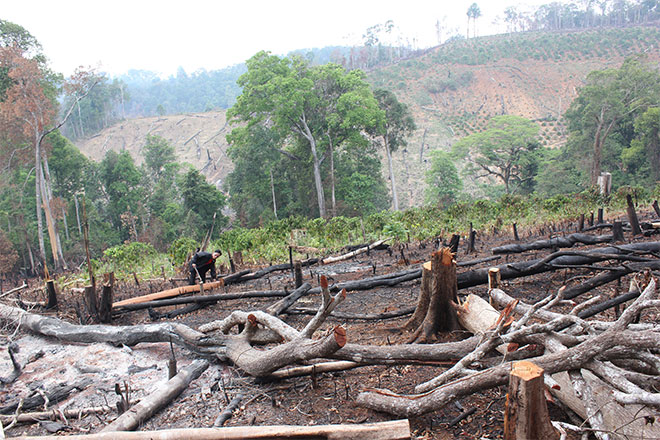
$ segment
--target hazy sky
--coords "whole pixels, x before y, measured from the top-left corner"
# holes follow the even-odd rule
[[[285,54],[291,50],[326,46],[359,44],[366,28],[392,19],[399,33],[419,48],[437,45],[436,21],[440,20],[446,30],[442,38],[458,33],[465,35],[467,23],[466,11],[473,0],[439,0],[433,1],[411,0],[214,0],[158,0],[113,0],[101,2],[97,0],[0,0],[0,18],[23,26],[41,42],[54,70],[69,76],[79,65],[96,67],[111,74],[119,74],[131,69],[145,69],[168,75],[175,73],[180,66],[189,74],[200,68],[212,70],[243,62],[260,50],[268,50],[275,54]],[[483,15],[477,22],[478,36],[505,31],[504,24],[497,26],[492,23],[508,5],[530,5],[548,4],[551,0],[482,0],[477,2]]]

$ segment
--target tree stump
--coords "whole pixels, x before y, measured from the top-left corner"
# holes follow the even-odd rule
[[[303,278],[302,265],[300,261],[296,261],[294,265],[295,283],[295,288],[297,289],[302,286],[303,282]]]
[[[622,222],[618,221],[614,221],[613,224],[612,233],[612,242],[623,242],[624,240]]]
[[[410,319],[404,324],[403,328],[407,330],[414,330],[418,328],[425,318],[430,300],[432,288],[432,262],[430,261],[422,264],[422,274],[420,290],[418,298],[418,302],[416,306],[415,311]]]
[[[653,200],[655,201],[652,204],[652,206],[657,216],[660,218],[660,208],[657,200]]]
[[[457,290],[456,264],[453,258],[454,254],[446,247],[433,253],[431,263],[431,287],[427,307],[424,313],[417,310],[411,320],[419,313],[423,313],[424,318],[411,337],[408,342],[430,342],[436,339],[437,332],[450,331],[460,328],[456,311],[454,305],[458,303]],[[420,292],[420,299],[417,306],[423,305],[422,297],[424,293]]]
[[[112,319],[113,288],[115,279],[114,272],[104,274],[104,283],[103,283],[100,301],[98,313],[99,315],[99,321],[102,323],[111,323]]]
[[[524,440],[539,439],[550,440],[559,438],[557,431],[553,428],[549,416],[544,391],[543,369],[528,361],[521,361],[513,364],[509,379],[509,388],[505,405],[504,440]]]
[[[626,195],[627,207],[627,214],[632,230],[633,235],[639,235],[642,233],[637,216],[632,198],[630,194]]]
[[[46,286],[48,295],[47,298],[47,303],[46,308],[48,309],[55,308],[57,305],[57,297],[56,290],[53,279],[49,279],[47,280],[46,281]]]

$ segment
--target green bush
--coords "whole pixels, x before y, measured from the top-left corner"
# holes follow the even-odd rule
[[[197,246],[198,242],[192,238],[188,237],[179,237],[171,244],[168,250],[168,255],[172,265],[175,266],[180,266],[184,264]]]

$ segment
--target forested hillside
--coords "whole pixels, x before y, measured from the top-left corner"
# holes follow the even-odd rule
[[[620,66],[626,56],[644,52],[649,61],[660,60],[660,28],[653,26],[613,27],[576,30],[522,32],[488,37],[454,40],[435,48],[385,66],[368,70],[367,79],[373,87],[390,90],[403,102],[409,105],[417,127],[410,137],[407,147],[393,152],[395,178],[400,184],[402,206],[418,206],[424,203],[424,176],[431,166],[429,152],[437,150],[448,151],[451,144],[461,137],[485,130],[492,116],[510,114],[530,119],[539,127],[539,140],[542,145],[556,148],[566,141],[568,132],[564,114],[592,71]],[[138,161],[146,132],[166,137],[176,148],[178,158],[194,165],[213,181],[224,181],[232,166],[226,155],[227,144],[224,136],[228,133],[222,111],[208,114],[164,116],[125,121],[91,138],[76,141],[77,146],[88,156],[99,159],[105,151],[127,149]],[[195,83],[204,76],[187,77],[183,75],[162,86],[162,90],[177,90],[174,84]],[[197,140],[213,136],[224,129],[223,133],[214,137],[212,143]],[[343,53],[350,57],[350,52],[334,48],[329,54]],[[330,57],[327,51],[317,57],[320,61]]]
[[[298,226],[304,219],[381,216],[380,212],[427,206],[444,209],[456,204],[508,196],[543,197],[588,192],[603,171],[611,174],[614,188],[653,187],[659,178],[658,109],[660,105],[660,35],[653,10],[632,14],[618,22],[608,14],[587,19],[572,9],[559,11],[549,8],[529,18],[510,14],[510,25],[520,31],[491,37],[453,37],[437,47],[422,51],[382,44],[391,22],[367,29],[364,47],[301,50],[286,57],[260,51],[242,65],[215,72],[183,72],[165,81],[146,71],[133,71],[123,78],[111,78],[92,70],[80,70],[66,79],[50,71],[39,43],[21,26],[2,21],[0,105],[4,183],[0,199],[4,230],[28,268],[46,259],[46,249],[50,246],[54,268],[60,268],[66,259],[81,259],[79,236],[86,218],[91,224],[93,253],[126,241],[141,241],[159,250],[190,246],[210,231],[232,248],[246,248],[250,242],[236,227],[253,227],[293,218]],[[381,217],[374,228],[400,236],[410,229]],[[37,126],[25,122],[38,117]],[[561,11],[562,21],[551,19]],[[144,112],[148,117],[128,117]]]

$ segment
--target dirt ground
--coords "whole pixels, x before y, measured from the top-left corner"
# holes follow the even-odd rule
[[[247,376],[233,366],[216,361],[171,404],[145,423],[141,430],[193,427],[210,427],[228,402],[240,392],[244,396],[241,404],[224,426],[289,424],[296,425],[363,423],[392,420],[396,417],[362,408],[355,405],[355,396],[365,388],[386,388],[399,393],[412,393],[415,385],[439,374],[447,366],[370,366],[336,373],[264,383]],[[62,373],[62,382],[91,374],[94,384],[61,403],[76,408],[95,405],[115,406],[118,397],[113,390],[116,383],[128,385],[134,398],[139,398],[166,380],[169,344],[140,344],[135,347],[110,347],[106,344],[96,344],[92,347],[74,346],[79,351],[58,357],[58,342],[19,333],[12,338],[21,346],[21,360],[38,348],[45,352],[41,366],[29,364],[17,382],[0,387],[0,409],[13,399],[34,389],[34,383]],[[503,415],[506,387],[499,387],[458,400],[433,413],[410,420],[414,439],[497,439],[503,436]],[[433,242],[396,244],[388,250],[372,251],[369,256],[363,254],[349,261],[326,266],[313,266],[303,270],[305,280],[317,287],[319,275],[325,274],[331,283],[359,279],[415,267],[428,259],[435,246]],[[356,313],[375,313],[395,310],[416,305],[420,279],[394,286],[350,293],[336,311]],[[328,319],[319,333],[340,324],[345,327],[349,342],[379,345],[404,343],[410,334],[399,329],[410,316],[378,321]],[[562,270],[504,282],[503,289],[516,298],[532,303],[554,292],[565,283],[577,282],[590,272]],[[7,432],[8,436],[45,434],[56,428],[62,435],[97,431],[116,417],[116,410],[104,414],[83,416],[54,427],[46,424],[18,425]],[[195,328],[204,323],[225,317],[234,310],[263,310],[277,299],[245,299],[221,302],[190,314],[179,316],[175,320]],[[292,275],[287,272],[275,272],[264,278],[226,287],[221,290],[228,292],[293,288]],[[475,251],[467,256],[463,241],[456,257],[458,262],[488,257],[492,247],[514,241],[509,233],[493,234],[479,233]],[[120,283],[116,288],[115,301],[171,287],[171,282],[151,281],[137,285],[133,282]],[[575,224],[563,224],[521,232],[521,239],[527,241],[575,231]],[[56,316],[78,324],[75,309],[80,300],[63,291]],[[124,325],[153,322],[146,310],[125,314],[114,320],[115,325]],[[458,272],[522,259],[534,259],[552,251],[538,251],[510,257],[468,268],[460,268]],[[283,315],[286,322],[300,330],[309,319],[310,315]],[[553,420],[571,421],[569,415],[559,405],[548,403]],[[11,369],[5,345],[0,350],[0,375],[7,375]],[[195,359],[194,355],[178,346],[175,351],[180,367]],[[315,308],[319,303],[319,297],[304,297],[295,307]],[[486,286],[460,290],[461,296],[471,293],[487,297]],[[462,332],[442,335],[443,340],[456,340],[467,336]],[[598,292],[612,293],[615,285],[609,285]],[[465,411],[472,414],[459,421],[455,420]],[[578,299],[585,300],[593,295],[587,292]],[[612,311],[599,315],[612,318]],[[44,299],[24,297],[23,301]],[[401,261],[404,255],[409,265]]]

